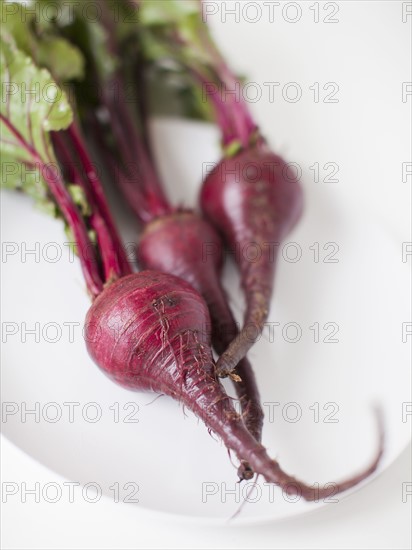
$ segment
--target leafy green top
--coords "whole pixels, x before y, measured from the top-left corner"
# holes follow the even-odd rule
[[[180,66],[186,76],[191,75],[191,82],[188,88],[197,105],[203,105],[198,111],[207,117],[208,113],[204,106],[213,104],[216,120],[221,129],[224,154],[229,156],[240,148],[249,146],[256,137],[257,127],[243,98],[227,97],[226,91],[232,91],[238,87],[240,81],[231,71],[216,45],[203,18],[201,0],[189,0],[182,2],[178,0],[164,0],[152,2],[151,0],[133,0],[139,12],[140,28],[145,56],[155,65],[168,68],[170,72],[175,71],[175,65]],[[205,96],[210,100],[206,103]]]
[[[48,68],[53,76],[60,84],[72,79],[80,79],[84,77],[84,58],[79,49],[61,36],[55,34],[55,20],[52,9],[57,3],[46,0],[37,0],[30,5],[22,4],[15,2],[7,2],[0,0],[1,16],[1,21],[5,32],[12,36],[18,48],[31,57],[36,65]],[[67,24],[69,13],[64,18],[64,10],[68,11],[68,5],[65,1],[61,6],[61,13],[59,20]]]
[[[23,190],[42,203],[50,203],[48,188],[44,178],[46,165],[57,165],[50,141],[50,132],[67,128],[72,121],[73,114],[65,93],[57,84],[46,69],[39,69],[23,51],[19,50],[11,37],[2,35],[0,41],[1,83],[2,96],[0,106],[0,140],[2,185]]]
[[[56,19],[43,9],[57,5],[46,0],[38,0],[30,5],[30,11],[26,6],[0,0],[2,24],[0,39],[1,87],[0,122],[0,140],[2,185],[21,190],[34,197],[37,203],[55,216],[63,219],[66,230],[78,253],[89,294],[94,297],[102,291],[103,285],[130,271],[129,266],[103,194],[100,182],[95,176],[88,152],[81,135],[65,90],[67,80],[85,78],[85,60],[81,50],[70,42],[56,23]],[[66,13],[59,23],[64,26],[72,25],[73,16]],[[83,174],[75,164],[78,159],[87,173]],[[55,146],[63,171],[62,173],[52,146]],[[75,184],[69,183],[64,177],[75,179]],[[59,135],[59,130],[64,130],[64,136]]]

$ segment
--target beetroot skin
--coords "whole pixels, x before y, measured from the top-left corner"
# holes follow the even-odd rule
[[[232,372],[253,344],[254,340],[250,335],[251,327],[255,337],[262,332],[264,324],[267,319],[273,286],[277,252],[280,243],[292,229],[301,215],[303,199],[300,185],[292,170],[282,158],[269,151],[265,146],[261,145],[243,151],[233,157],[223,159],[205,179],[200,198],[203,211],[212,224],[221,232],[229,249],[235,252],[236,261],[241,275],[241,282],[246,298],[246,309],[243,328],[220,358],[217,367],[220,376],[225,376]],[[250,246],[259,252],[250,259],[247,252]]]
[[[96,363],[112,378],[121,385],[132,389],[147,390],[167,394],[179,399],[180,388],[184,386],[188,373],[202,377],[213,375],[213,362],[210,354],[208,332],[210,325],[209,316],[203,300],[191,286],[173,276],[149,271],[144,271],[120,279],[106,288],[93,303],[86,316],[86,339],[88,351]]]
[[[210,338],[207,328],[210,324],[207,307],[199,294],[187,283],[171,275],[147,271],[126,276],[112,283],[96,298],[88,312],[86,320],[86,336],[88,352],[100,368],[114,380],[127,388],[138,390],[150,390],[166,394],[181,402],[203,420],[208,428],[221,437],[227,448],[233,450],[239,459],[248,462],[254,471],[263,475],[266,480],[280,486],[287,494],[298,494],[307,500],[321,499],[354,486],[376,469],[382,453],[382,435],[379,450],[371,465],[362,473],[333,487],[329,484],[322,488],[310,486],[283,472],[278,463],[269,457],[264,447],[256,441],[246,428],[241,417],[234,409],[231,401],[214,375],[214,365],[210,345]]]
[[[147,224],[140,239],[138,250],[139,263],[143,268],[173,274],[188,282],[202,295],[208,307],[212,323],[212,342],[217,354],[222,354],[238,332],[237,326],[228,304],[220,279],[223,258],[222,243],[220,237],[210,224],[191,211],[181,211],[158,219]],[[250,364],[245,357],[237,366],[237,375],[233,376],[237,395],[241,403],[245,425],[257,441],[261,440],[263,421],[263,411],[260,404],[260,398],[254,374]],[[240,479],[249,479],[254,475],[246,463],[242,463],[238,472]]]

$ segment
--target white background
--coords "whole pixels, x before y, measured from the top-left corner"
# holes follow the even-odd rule
[[[10,497],[8,505],[3,505],[2,522],[2,549],[120,549],[239,548],[252,549],[266,548],[283,550],[290,549],[357,549],[374,550],[383,549],[400,550],[411,548],[410,529],[411,497],[407,503],[402,503],[402,483],[410,480],[411,453],[409,449],[380,477],[356,494],[344,501],[299,518],[282,522],[252,526],[203,526],[196,524],[170,522],[164,517],[155,517],[139,512],[136,506],[102,500],[94,505],[77,500],[73,505],[66,502],[52,504],[31,502],[29,496],[27,503],[22,504],[19,498]],[[29,488],[36,481],[43,483],[65,481],[29,458],[3,439],[3,480],[26,481]]]
[[[275,11],[275,22],[270,22],[267,10],[262,10],[262,18],[253,24],[245,19],[255,17],[252,9],[236,21],[229,14],[224,22],[222,5],[216,2],[219,12],[209,19],[216,38],[236,70],[247,75],[253,83],[280,81],[275,101],[271,104],[263,86],[263,97],[251,107],[265,133],[280,152],[309,164],[310,159],[339,159],[343,171],[349,164],[353,178],[344,182],[359,199],[358,209],[372,208],[383,224],[390,226],[399,243],[409,240],[410,200],[410,180],[402,185],[401,162],[410,161],[410,108],[412,97],[402,103],[402,83],[411,81],[410,64],[411,16],[406,24],[402,22],[402,2],[371,2],[339,2],[338,24],[313,23],[312,2],[301,2],[302,17],[295,23],[289,23],[282,15],[283,3]],[[196,520],[177,522],[104,498],[95,505],[80,501],[53,504],[26,502],[10,497],[2,509],[2,548],[297,548],[369,548],[410,548],[410,497],[407,503],[402,502],[402,484],[411,481],[409,449],[386,471],[371,484],[342,502],[303,516],[280,522],[255,526],[232,526],[200,525]],[[65,481],[2,438],[2,479],[30,484]],[[315,82],[338,82],[340,89],[338,107],[313,102],[313,92],[307,88]],[[290,103],[282,99],[278,91],[287,82],[298,82],[304,92],[299,103]],[[287,17],[294,18],[293,8],[288,8]],[[320,16],[325,13],[320,2]],[[227,9],[235,4],[227,1]]]

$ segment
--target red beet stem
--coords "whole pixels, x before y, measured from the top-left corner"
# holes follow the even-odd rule
[[[93,298],[100,294],[103,288],[103,284],[99,272],[97,259],[94,246],[89,237],[84,221],[59,175],[54,174],[50,175],[48,167],[43,167],[43,176],[47,183],[49,189],[61,211],[71,230],[75,239],[82,268],[88,290]]]
[[[77,246],[82,269],[88,291],[92,297],[96,297],[101,291],[103,287],[103,282],[100,275],[97,258],[93,244],[91,241],[84,221],[72,199],[61,177],[61,174],[51,168],[56,166],[50,154],[45,162],[33,146],[29,144],[15,126],[5,117],[0,112],[0,119],[4,123],[14,136],[17,141],[30,155],[34,164],[41,170],[42,176],[46,182],[49,190],[64,217],[74,236]]]
[[[139,218],[151,219],[168,214],[172,211],[163,191],[158,175],[155,168],[148,157],[148,153],[140,133],[136,125],[134,113],[129,107],[129,103],[125,93],[126,88],[122,72],[119,68],[112,75],[104,87],[102,96],[103,102],[110,117],[110,122],[115,139],[121,146],[121,153],[123,157],[123,166],[127,179],[127,175],[139,185],[145,202],[144,213],[141,202],[136,202],[134,193],[128,191],[129,186],[122,182],[131,206]],[[102,20],[107,32],[107,44],[112,54],[117,58],[121,58],[115,38],[116,32],[113,16],[110,12],[106,1],[98,0],[102,13]],[[136,163],[136,151],[140,162]]]
[[[222,133],[224,145],[229,145],[231,140],[227,134],[227,126],[224,122],[228,117],[231,121],[234,137],[245,148],[249,146],[256,131],[257,127],[253,120],[247,105],[241,93],[241,84],[229,67],[209,34],[206,22],[199,27],[202,45],[214,61],[213,67],[211,71],[213,82],[217,83],[218,91],[211,96],[217,116],[217,121]],[[200,66],[193,61],[191,65],[192,72],[198,79],[201,74]],[[200,78],[200,83],[204,88],[205,82]]]
[[[89,195],[101,217],[103,222],[107,228],[107,233],[110,238],[114,264],[114,275],[121,276],[131,273],[131,269],[124,250],[123,244],[120,238],[110,211],[108,207],[104,193],[102,184],[96,172],[93,164],[91,160],[79,128],[74,122],[68,129],[67,132],[71,139],[74,147],[79,156],[87,176],[87,180],[89,184]]]
[[[104,271],[104,281],[107,282],[131,272],[123,247],[105,200],[102,188],[79,131],[75,126],[71,125],[67,131],[56,132],[52,133],[52,140],[63,167],[69,176],[75,176],[73,181],[83,189],[88,204],[92,211],[90,218],[90,226],[95,230],[100,250]],[[83,170],[77,165],[77,158],[81,162]]]

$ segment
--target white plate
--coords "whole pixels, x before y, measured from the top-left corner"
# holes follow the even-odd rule
[[[403,404],[411,401],[409,345],[402,342],[402,324],[410,322],[408,264],[402,262],[402,241],[409,240],[408,225],[410,205],[407,182],[402,182],[402,165],[409,157],[409,107],[399,99],[408,61],[408,34],[398,3],[374,2],[372,16],[368,2],[339,3],[340,25],[315,24],[309,2],[302,4],[302,18],[294,25],[278,15],[274,23],[263,17],[255,24],[228,16],[225,24],[215,17],[210,20],[225,51],[238,69],[261,87],[264,96],[252,107],[275,149],[302,166],[307,208],[301,224],[288,240],[297,243],[285,252],[302,251],[300,262],[280,261],[270,321],[279,324],[273,342],[268,341],[268,331],[250,354],[267,412],[263,441],[286,470],[310,482],[323,483],[344,478],[368,464],[377,444],[371,406],[376,402],[383,404],[388,444],[379,472],[390,464],[410,440],[410,430],[402,415]],[[10,193],[2,193],[2,331],[2,399],[14,413],[3,418],[2,431],[18,448],[67,479],[81,483],[96,482],[111,501],[118,486],[121,501],[136,491],[140,509],[208,522],[227,520],[239,507],[235,472],[224,448],[210,437],[204,427],[172,401],[163,397],[150,404],[154,396],[129,392],[114,385],[89,361],[80,330],[89,304],[77,261],[70,262],[60,224],[35,211],[27,198]],[[171,197],[193,206],[205,163],[218,160],[217,133],[210,126],[163,120],[154,124],[156,149]],[[315,510],[325,504],[287,503],[279,491],[261,484],[261,499],[246,505],[236,522],[271,520]],[[243,305],[234,268],[227,264],[224,281],[240,320]],[[322,87],[329,82],[337,82],[339,103],[314,102],[314,83],[319,82],[321,94],[333,91]],[[325,323],[337,323],[339,343],[314,343],[314,323],[319,323],[321,341],[333,327],[323,330]],[[314,243],[320,243],[320,260],[334,248],[322,249],[326,243],[338,243],[337,263],[314,262]],[[302,99],[295,104],[283,100],[281,90],[292,81],[302,88]],[[281,335],[286,323],[297,323],[303,332],[299,342],[289,343]],[[338,183],[324,182],[323,166],[329,161],[339,164]],[[125,240],[132,241],[138,230],[130,216],[121,215]],[[327,403],[338,404],[337,423],[324,423]],[[22,422],[22,408],[32,409],[38,401],[40,410],[38,421],[31,414]],[[22,332],[33,327],[39,322],[39,343],[29,333],[23,343]],[[94,401],[101,410],[101,420],[92,424],[93,406],[84,406]],[[298,422],[287,421],[297,409],[287,403],[296,403],[303,414]],[[269,101],[267,82],[277,82],[275,100]],[[138,423],[124,422],[135,406],[126,403],[136,403]],[[312,165],[319,162],[321,181],[314,184]],[[36,254],[21,257],[24,242],[29,250],[39,243]],[[63,417],[54,424],[51,419],[55,402]],[[58,323],[62,336],[56,343],[47,342],[55,336]],[[70,423],[68,402],[77,403]],[[56,264],[50,261],[56,250],[63,254]],[[70,341],[69,323],[73,323],[74,341]],[[396,40],[382,40],[382,35],[396,36]],[[319,423],[313,419],[319,402]],[[293,324],[285,334],[293,339]]]
[[[227,518],[234,514],[247,490],[236,484],[236,475],[224,448],[210,437],[203,425],[165,396],[152,403],[154,396],[126,391],[114,385],[93,365],[86,352],[81,330],[88,303],[77,261],[70,259],[60,224],[33,209],[29,199],[12,193],[3,193],[3,285],[2,308],[3,330],[3,411],[8,410],[3,427],[6,436],[30,455],[68,479],[79,483],[97,482],[104,493],[112,498],[118,482],[120,499],[129,495],[139,500],[138,506],[161,512],[204,518]],[[350,201],[321,200],[315,187],[307,189],[306,215],[283,251],[291,258],[301,252],[300,261],[280,261],[269,323],[275,323],[272,342],[268,330],[250,354],[257,376],[266,413],[264,441],[272,455],[276,455],[286,470],[310,482],[326,483],[347,476],[368,464],[376,447],[376,433],[371,407],[374,402],[383,404],[387,434],[387,449],[380,471],[396,458],[409,439],[408,425],[402,422],[402,402],[409,402],[408,346],[402,342],[402,325],[408,318],[407,285],[409,272],[400,259],[399,245],[389,229],[362,211],[358,215]],[[279,491],[261,483],[238,519],[284,517],[310,511],[326,503],[288,502]],[[186,140],[195,133],[211,156],[218,154],[211,147],[213,130],[207,127],[166,120],[160,124],[165,141],[170,131]],[[237,314],[242,308],[235,271],[229,263],[224,278]],[[325,242],[337,243],[336,263],[323,263]],[[122,227],[127,241],[132,241],[135,228],[124,215]],[[323,341],[338,325],[337,344]],[[314,242],[320,242],[320,262],[315,262]],[[169,171],[167,180],[178,185],[182,180]],[[319,343],[315,343],[315,323],[319,323]],[[186,192],[184,186],[174,189],[175,196]],[[23,413],[38,406],[37,416]],[[72,421],[68,403],[74,403]],[[96,414],[102,415],[98,422],[92,422]],[[301,339],[292,343],[299,331]],[[53,423],[56,413],[62,417]],[[37,335],[26,332],[35,329]]]

